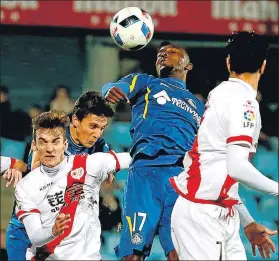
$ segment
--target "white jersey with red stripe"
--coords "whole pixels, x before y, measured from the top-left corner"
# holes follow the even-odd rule
[[[102,260],[99,252],[101,243],[100,240],[101,228],[99,218],[99,196],[100,186],[110,172],[115,172],[119,167],[119,163],[115,154],[103,153],[96,153],[91,155],[73,155],[65,158],[59,166],[59,171],[54,174],[45,171],[44,167],[41,166],[32,171],[23,179],[18,184],[16,188],[16,197],[17,203],[16,212],[19,219],[21,220],[28,215],[40,215],[43,228],[48,227],[52,227],[58,214],[63,213],[71,215],[71,221],[68,229],[65,230],[63,234],[55,238],[45,245],[38,248],[31,246],[27,251],[27,260],[35,260],[39,259],[48,260]]]
[[[178,176],[171,179],[171,182],[176,191],[182,196],[192,201],[196,199],[216,201],[219,202],[225,199],[238,198],[238,183],[229,176],[226,165],[226,148],[228,144],[244,144],[250,147],[251,154],[255,152],[261,127],[261,121],[259,109],[259,105],[256,99],[257,92],[248,83],[236,78],[229,78],[229,80],[223,82],[210,92],[206,106],[206,110],[202,119],[202,122],[195,140],[192,150],[186,153],[184,160],[185,171]]]
[[[15,159],[10,157],[2,156],[1,155],[0,162],[0,173],[1,173],[5,171],[10,168],[12,168],[15,162]]]

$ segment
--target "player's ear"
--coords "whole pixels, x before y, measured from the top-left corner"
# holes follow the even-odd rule
[[[191,71],[193,69],[193,65],[194,64],[190,63],[185,67],[187,69],[185,70]]]
[[[67,139],[65,139],[65,141],[64,145],[65,151],[69,148],[68,147],[69,144]]]
[[[229,55],[226,59],[226,63],[228,71],[231,72],[230,67],[230,57]]]
[[[31,151],[37,151],[38,149],[37,150],[36,141],[35,143],[34,138],[31,143]]]
[[[261,73],[259,74],[263,74],[265,70],[266,66],[266,60],[264,60],[262,65],[259,71]]]
[[[75,127],[73,128],[77,128],[79,124],[79,120],[75,114],[73,114],[72,117],[72,125]]]

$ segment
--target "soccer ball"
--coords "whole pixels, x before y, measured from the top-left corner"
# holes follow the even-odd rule
[[[135,51],[143,48],[149,43],[153,36],[154,30],[154,25],[151,17],[148,13],[141,9],[137,7],[126,7],[117,12],[114,16],[110,24],[110,33],[112,38],[117,45],[123,49],[127,50],[131,50]]]

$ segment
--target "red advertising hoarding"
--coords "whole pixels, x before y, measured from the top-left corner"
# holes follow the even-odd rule
[[[105,1],[79,0],[51,1],[47,0],[23,1],[1,0],[1,24],[7,24],[48,26],[73,27],[99,29],[108,29],[111,18],[120,9],[127,6],[137,6],[150,13],[153,18],[156,32],[164,32],[226,35],[236,30],[240,30],[255,31],[261,34],[272,35],[278,35],[278,1],[212,1]]]

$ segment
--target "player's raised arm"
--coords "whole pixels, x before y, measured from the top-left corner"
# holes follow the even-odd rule
[[[136,94],[143,90],[144,90],[148,81],[150,77],[146,74],[141,74],[135,73],[127,76],[114,83],[109,83],[105,84],[102,88],[102,96],[106,98],[106,100],[107,100],[112,103],[116,103],[124,99],[126,102],[130,103],[130,99],[134,98]]]
[[[107,153],[97,153],[90,155],[88,155],[86,163],[86,168],[89,176],[91,176],[99,179],[99,183],[101,183],[107,178],[109,173],[114,173],[122,169],[126,169],[128,168],[131,161],[131,158],[129,153],[115,153],[114,151],[110,151]]]
[[[249,155],[252,149],[253,143],[253,139],[257,136],[256,132],[259,132],[260,118],[259,106],[255,99],[248,100],[232,98],[229,105],[229,110],[226,117],[228,117],[227,136],[227,169],[230,176],[241,183],[254,189],[259,191],[273,195],[278,196],[278,183],[266,177],[255,168],[249,161]]]

